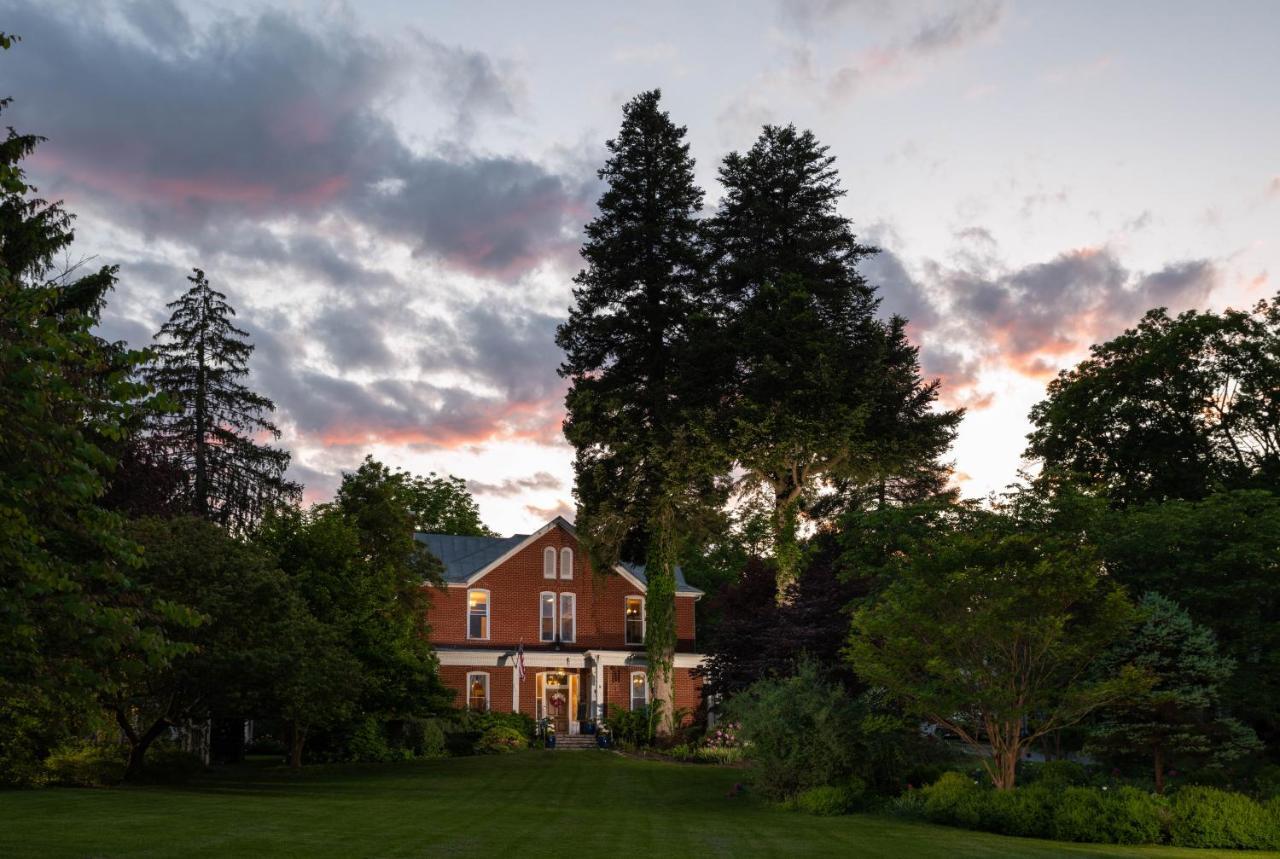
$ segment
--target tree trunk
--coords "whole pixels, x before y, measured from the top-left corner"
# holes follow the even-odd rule
[[[298,721],[294,720],[291,725],[290,760],[290,767],[294,769],[300,769],[302,766],[302,757],[306,733],[306,728],[299,723]]]
[[[795,506],[799,495],[789,489],[775,491],[775,504],[773,516],[774,542],[774,552],[776,567],[776,600],[779,605],[787,605],[791,600],[790,586],[798,579],[799,569],[799,548]]]
[[[664,665],[653,665],[649,667],[652,673],[651,684],[654,700],[659,706],[658,720],[655,729],[655,734],[660,737],[670,737],[674,732],[674,670],[673,666],[674,650],[663,654]]]
[[[1155,745],[1153,757],[1154,770],[1155,792],[1161,795],[1164,793],[1165,782],[1164,761],[1163,748],[1159,745]]]
[[[146,731],[140,734],[134,730],[125,713],[117,708],[116,718],[125,735],[129,745],[128,757],[124,777],[126,781],[134,781],[143,774],[145,763],[145,755],[150,746],[170,725],[167,719],[161,719],[152,724]]]

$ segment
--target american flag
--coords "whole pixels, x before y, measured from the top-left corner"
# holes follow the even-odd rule
[[[516,665],[519,679],[524,682],[526,675],[524,657],[523,643],[521,642],[518,646],[516,654]]]

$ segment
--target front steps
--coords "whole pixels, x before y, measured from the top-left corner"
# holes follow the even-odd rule
[[[596,737],[592,735],[556,735],[556,741],[555,750],[576,750],[597,749]]]

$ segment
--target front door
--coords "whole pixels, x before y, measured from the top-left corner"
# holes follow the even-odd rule
[[[545,690],[545,698],[544,711],[558,735],[567,735],[569,731],[569,686],[566,678],[564,682],[560,683],[553,682],[564,676],[548,675]]]

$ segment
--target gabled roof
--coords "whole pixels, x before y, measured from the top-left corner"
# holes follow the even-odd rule
[[[473,583],[500,562],[555,527],[561,528],[576,539],[576,529],[560,515],[532,534],[526,535],[519,534],[508,537],[481,537],[423,533],[416,533],[414,537],[442,562],[445,582],[451,585],[463,585]],[[615,570],[643,590],[647,590],[646,566],[623,562],[616,566]],[[676,594],[699,597],[705,593],[687,583],[680,568],[676,567]]]

